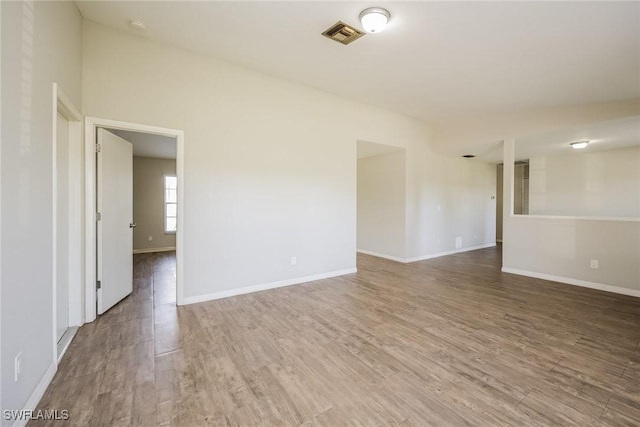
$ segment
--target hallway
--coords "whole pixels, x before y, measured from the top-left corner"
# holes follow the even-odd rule
[[[176,271],[175,252],[160,252],[162,253],[134,255],[134,292],[96,320],[81,327],[59,366],[58,371],[40,404],[39,408],[50,408],[69,409],[71,425],[114,425],[119,418],[131,413],[131,419],[147,425],[155,425],[154,357],[178,349],[176,293],[175,285]]]

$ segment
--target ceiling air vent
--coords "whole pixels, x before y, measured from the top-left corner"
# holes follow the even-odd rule
[[[339,21],[321,34],[325,36],[342,44],[347,45],[361,37],[366,34],[365,33],[341,21]]]

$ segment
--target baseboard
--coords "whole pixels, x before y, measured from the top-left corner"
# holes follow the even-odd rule
[[[431,254],[423,256],[415,257],[406,259],[406,263],[410,263],[430,259],[451,255],[464,252],[488,248],[496,246],[496,243],[488,243],[490,244],[485,244],[471,247],[467,247],[439,253]]]
[[[386,259],[393,261],[402,263],[406,263],[406,259],[404,258],[383,254],[372,251],[361,249],[356,249],[356,252],[368,255]]]
[[[261,291],[283,287],[294,285],[355,273],[357,272],[357,268],[348,269],[301,277],[274,282],[263,284],[216,292],[208,294],[189,297],[183,297],[181,305],[186,305],[224,298]]]
[[[61,343],[58,343],[58,355],[57,360],[58,364],[66,352],[74,338],[79,328],[77,325],[68,329],[63,336],[62,341],[62,347],[60,348]]]
[[[541,279],[551,281],[563,283],[571,285],[599,290],[619,294],[636,297],[640,297],[640,290],[636,290],[622,287],[587,281],[559,276],[510,268],[508,267],[502,267],[502,272]]]
[[[22,414],[26,414],[30,411],[34,411],[39,403],[45,392],[52,380],[57,370],[57,365],[55,361],[53,361],[41,379],[36,388],[27,401],[23,409]],[[13,423],[13,427],[22,427],[27,425],[29,419],[18,419]]]
[[[135,249],[133,250],[133,254],[137,254],[150,253],[160,252],[175,251],[177,247],[173,246],[171,247],[163,247],[153,248]]]
[[[487,244],[476,246],[463,248],[449,251],[431,254],[417,257],[407,258],[402,258],[388,255],[366,250],[360,249],[356,249],[357,252],[402,263],[410,263],[455,254],[470,251],[492,247],[496,247],[496,243]]]

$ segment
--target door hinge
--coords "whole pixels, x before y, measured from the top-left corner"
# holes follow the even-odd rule
[[[101,289],[101,281],[98,280],[96,283],[96,289]]]
[[[101,144],[97,143],[96,142],[95,149],[96,153],[100,153],[101,151]]]
[[[101,219],[101,214],[102,213],[98,212],[96,214],[96,221],[100,221]]]

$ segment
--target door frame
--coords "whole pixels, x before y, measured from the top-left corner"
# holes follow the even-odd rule
[[[57,238],[57,206],[58,191],[57,174],[57,114],[59,113],[68,121],[69,171],[69,182],[78,182],[82,176],[82,115],[72,102],[61,89],[58,84],[54,82],[52,88],[52,172],[51,180],[52,190],[52,329],[52,343],[53,359],[56,365],[70,343],[70,339],[59,355],[58,353],[57,326]],[[82,262],[74,262],[73,253],[82,258],[82,244],[84,231],[81,226],[79,231],[75,232],[69,227],[69,246],[68,250],[69,258],[69,328],[83,324],[82,283]],[[82,207],[81,202],[72,207],[72,202],[77,201],[69,193],[69,216],[76,214],[79,220],[82,216]],[[80,195],[83,188],[78,188]]]
[[[96,256],[97,234],[95,225],[96,221],[96,154],[95,147],[98,128],[108,128],[120,130],[134,131],[176,138],[177,143],[176,168],[176,175],[178,179],[178,219],[176,237],[176,297],[177,305],[182,305],[184,297],[183,287],[184,263],[184,246],[183,242],[184,230],[184,132],[180,130],[87,116],[85,120],[85,221],[86,225],[85,254],[85,262],[86,266],[85,275],[86,286],[85,293],[85,322],[93,322],[96,318],[96,304],[97,300],[96,289]]]

